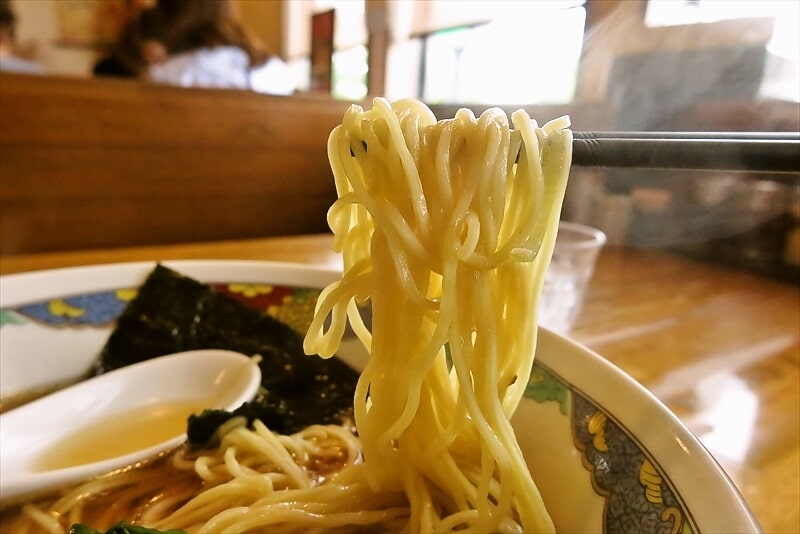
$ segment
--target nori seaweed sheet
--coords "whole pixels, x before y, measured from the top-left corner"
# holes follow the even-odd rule
[[[351,409],[358,373],[336,358],[325,359],[304,354],[300,334],[265,313],[215,291],[210,287],[159,264],[149,274],[136,296],[124,310],[102,351],[95,370],[97,374],[166,354],[199,349],[226,349],[250,355],[261,355],[262,386],[256,398],[239,410],[251,420],[259,418],[274,432],[290,434],[312,424],[339,423],[342,415]],[[203,443],[211,437],[219,424],[228,418],[227,412],[209,410],[204,412],[205,422],[194,416],[190,433],[190,442]]]

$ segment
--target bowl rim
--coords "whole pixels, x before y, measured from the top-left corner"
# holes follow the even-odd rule
[[[541,328],[537,351],[549,356],[536,360],[560,380],[577,391],[611,418],[655,461],[659,469],[664,471],[681,503],[706,501],[713,504],[702,509],[687,507],[701,532],[761,532],[760,525],[733,481],[706,447],[670,409],[650,391],[614,364],[597,353],[562,335]],[[573,360],[568,362],[561,358],[548,358],[551,353],[547,346],[555,343],[573,348]],[[675,461],[666,466],[661,458],[666,457],[682,458],[686,461]],[[725,510],[723,515],[712,513],[719,510]],[[717,484],[709,485],[710,480],[717,480]],[[596,380],[601,375],[605,380]]]

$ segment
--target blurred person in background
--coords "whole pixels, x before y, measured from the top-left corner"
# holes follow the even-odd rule
[[[146,74],[149,63],[162,58],[159,56],[153,57],[149,45],[154,42],[158,42],[161,33],[156,12],[151,6],[152,2],[145,0],[125,0],[120,32],[115,42],[111,45],[94,65],[92,71],[95,76],[140,77]]]
[[[0,0],[0,70],[36,74],[43,74],[45,70],[43,66],[35,62],[19,57],[16,53],[16,17],[9,0]]]
[[[160,39],[165,58],[149,65],[149,78],[155,82],[190,87],[206,87],[248,89],[263,93],[282,95],[291,95],[295,90],[295,85],[291,72],[282,59],[270,53],[255,41],[235,18],[229,0],[159,0],[155,6],[163,32]]]
[[[150,65],[163,59],[166,54],[161,41],[163,33],[159,14],[155,8],[149,7],[137,11],[131,17],[123,28],[118,39],[107,54],[94,65],[93,72],[94,76],[108,76],[138,78],[148,77],[148,70]]]

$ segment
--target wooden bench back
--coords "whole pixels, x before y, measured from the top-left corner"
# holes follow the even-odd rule
[[[236,90],[185,89],[125,80],[92,80],[5,74],[0,74],[0,255],[302,234],[327,231],[326,212],[337,196],[325,149],[329,133],[340,121],[349,103],[314,97],[277,97]]]

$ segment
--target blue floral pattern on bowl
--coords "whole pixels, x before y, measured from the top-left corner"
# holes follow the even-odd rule
[[[33,320],[53,325],[104,325],[112,323],[122,312],[129,301],[135,297],[136,289],[121,289],[119,290],[55,299],[44,302],[23,306],[15,310],[20,315]]]

